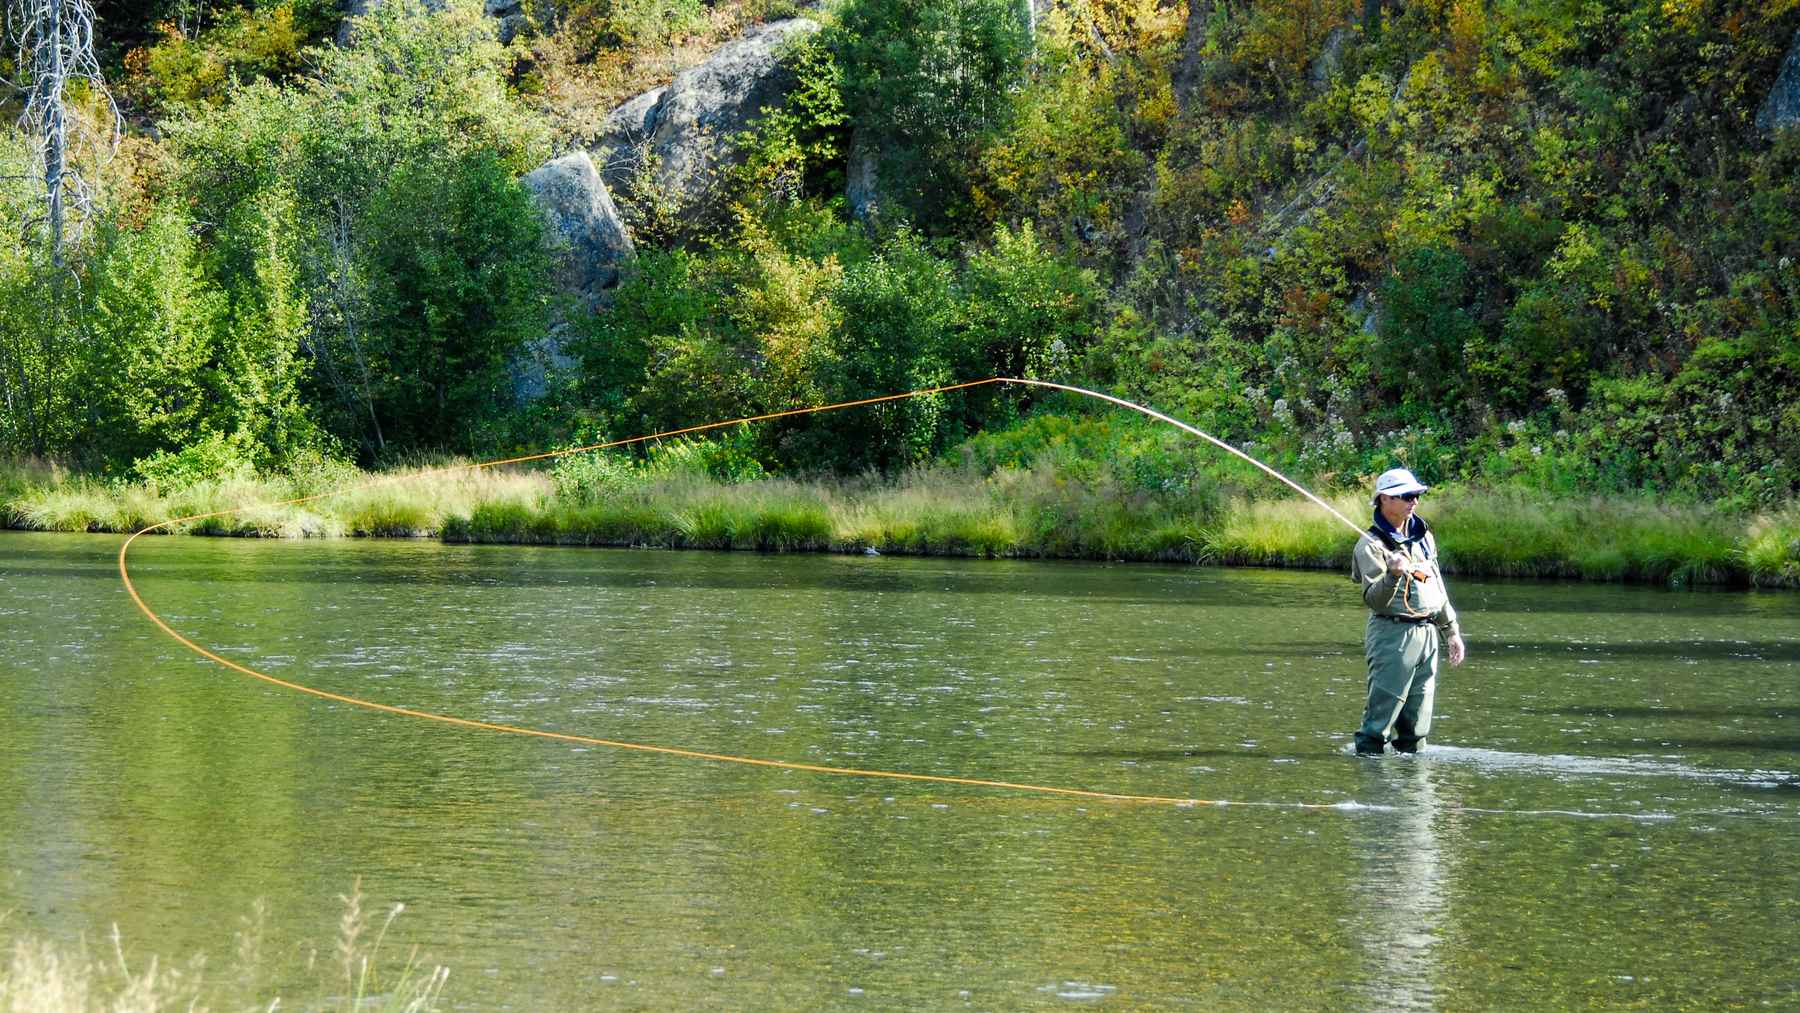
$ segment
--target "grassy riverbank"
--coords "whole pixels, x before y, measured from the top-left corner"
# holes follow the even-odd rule
[[[1342,523],[1299,498],[1259,498],[1204,482],[1152,491],[1103,472],[1076,476],[1051,462],[988,470],[945,464],[897,477],[800,481],[778,477],[723,482],[694,467],[633,467],[587,461],[548,470],[468,471],[424,466],[371,476],[333,467],[295,476],[202,483],[174,491],[72,476],[50,468],[15,465],[0,471],[0,499],[8,526],[30,530],[128,532],[161,521],[304,497],[321,497],[290,506],[263,505],[172,526],[182,533],[274,537],[352,536],[441,538],[452,542],[581,545],[1010,557],[1081,558],[1314,568],[1344,568],[1353,539]],[[1440,535],[1447,568],[1456,573],[1665,583],[1800,587],[1800,506],[1748,516],[1631,498],[1545,499],[1520,491],[1445,487],[1433,492],[1426,514]],[[1360,524],[1369,510],[1359,492],[1331,496],[1335,508]]]

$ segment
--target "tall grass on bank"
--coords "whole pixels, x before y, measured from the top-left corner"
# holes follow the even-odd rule
[[[1674,509],[1637,499],[1543,500],[1517,490],[1447,496],[1437,526],[1446,532],[1444,554],[1452,570],[1480,574],[1688,584],[1749,583],[1758,575],[1746,565],[1745,544],[1747,530],[1741,521],[1701,509]]]
[[[374,928],[358,881],[348,895],[339,895],[344,907],[330,951],[322,956],[317,946],[307,946],[303,969],[268,966],[267,906],[259,900],[236,934],[232,962],[215,974],[203,953],[179,962],[134,953],[115,925],[98,953],[85,941],[66,946],[16,928],[0,917],[0,1010],[29,1010],[35,1013],[79,1013],[99,1009],[125,1013],[158,1013],[163,1010],[220,1008],[301,1009],[414,1013],[438,1009],[448,978],[448,968],[423,964],[415,947],[397,964],[384,949],[388,931],[405,906],[394,903]],[[290,994],[278,992],[277,980]]]
[[[533,498],[491,497],[472,503],[465,512],[450,514],[440,532],[447,541],[588,545],[622,545],[774,551],[830,551],[840,547],[835,537],[827,488],[778,479],[739,484],[711,482],[693,475],[660,479],[595,498],[575,498],[546,495]]]
[[[1744,561],[1753,583],[1769,586],[1800,587],[1800,505],[1791,505],[1785,510],[1756,517],[1747,525]]]
[[[1520,490],[1447,489],[1432,492],[1418,510],[1433,526],[1445,570],[1454,574],[1646,582],[1676,585],[1732,583],[1799,586],[1794,561],[1800,558],[1800,509],[1756,520],[1746,527],[1742,519],[1693,508],[1672,508],[1636,498],[1551,500]],[[1310,503],[1297,499],[1237,503],[1209,536],[1220,560],[1226,564],[1347,568],[1354,540],[1344,526]],[[1358,524],[1373,519],[1368,498],[1346,494],[1329,502]]]
[[[924,555],[996,557],[1016,554],[1027,541],[1018,505],[998,499],[979,481],[956,481],[948,471],[916,471],[887,484],[869,479],[840,488],[834,502],[839,504],[834,527],[839,545],[854,549],[874,548],[884,552]]]
[[[1217,524],[1205,535],[1216,560],[1222,564],[1310,568],[1347,568],[1356,537],[1343,523],[1310,502],[1297,497],[1279,500],[1236,500],[1222,512]],[[1352,522],[1366,526],[1370,510],[1367,499],[1348,494],[1326,500]]]
[[[366,475],[347,468],[323,481],[314,473],[199,482],[178,489],[164,490],[151,483],[125,483],[71,475],[46,466],[0,465],[0,491],[5,491],[4,517],[9,527],[40,531],[129,533],[162,522],[229,511],[237,512],[174,524],[176,533],[287,538],[352,536],[429,537],[438,534],[447,515],[469,512],[477,503],[540,499],[552,493],[551,483],[539,472],[484,469],[449,471],[458,461]],[[329,493],[336,488],[346,490],[296,505],[281,505],[287,501]]]
[[[1000,557],[1088,558],[1345,569],[1356,538],[1337,520],[1299,497],[1262,498],[1177,476],[1134,482],[1128,472],[1042,458],[985,470],[960,462],[920,468],[892,478],[728,480],[695,468],[635,468],[626,463],[586,464],[567,472],[416,469],[363,478],[354,490],[290,507],[260,507],[181,526],[188,533],[297,537],[324,535],[431,537],[468,542],[890,553]],[[1420,507],[1437,532],[1445,568],[1454,574],[1800,587],[1800,504],[1750,518],[1702,507],[1673,507],[1640,498],[1549,499],[1533,491],[1437,488]],[[0,468],[9,524],[43,531],[131,531],[162,519],[313,494],[316,479],[290,477],[206,484],[166,493],[149,486],[109,484],[36,465]],[[1366,524],[1371,509],[1364,493],[1344,492],[1328,500],[1357,525]]]

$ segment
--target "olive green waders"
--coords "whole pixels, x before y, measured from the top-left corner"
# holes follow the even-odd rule
[[[1430,729],[1440,640],[1438,630],[1429,619],[1394,619],[1380,615],[1370,615],[1365,635],[1365,652],[1369,669],[1367,701],[1362,723],[1355,735],[1356,752],[1380,754],[1390,736],[1397,752],[1416,752]]]
[[[1369,670],[1367,702],[1361,726],[1355,736],[1357,753],[1380,754],[1390,736],[1397,751],[1417,752],[1429,730],[1440,643],[1459,634],[1456,609],[1450,604],[1430,527],[1415,515],[1404,540],[1383,529],[1377,510],[1377,523],[1362,535],[1352,555],[1352,579],[1360,585],[1363,601],[1371,610],[1365,634],[1365,651]],[[1401,575],[1387,572],[1389,552],[1404,556],[1407,563]]]

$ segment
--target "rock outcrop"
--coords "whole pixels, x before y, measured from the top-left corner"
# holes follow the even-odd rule
[[[603,303],[606,291],[618,283],[622,264],[634,254],[634,246],[605,185],[588,155],[581,150],[547,162],[520,180],[540,208],[556,252],[556,280],[560,288],[588,311]],[[570,368],[574,362],[564,351],[562,341],[567,328],[566,320],[554,319],[548,334],[528,344],[509,365],[513,397],[521,404],[541,398],[548,389],[550,374]]]
[[[644,150],[653,161],[651,177],[655,185],[678,204],[694,204],[708,192],[717,173],[731,159],[729,140],[752,123],[764,111],[780,103],[794,85],[794,76],[781,59],[788,44],[819,31],[819,23],[805,18],[793,18],[757,26],[713,53],[705,62],[678,75],[668,87],[637,96],[609,114],[603,134],[592,145],[606,169],[609,182],[634,179],[635,151]]]
[[[657,108],[667,90],[666,86],[646,91],[614,109],[606,118],[600,135],[588,143],[587,148],[609,190],[617,190],[629,184],[640,170],[647,147],[655,128]]]
[[[550,233],[559,250],[558,279],[563,288],[592,305],[603,290],[617,283],[620,265],[634,253],[633,244],[603,180],[586,152],[577,151],[548,162],[521,179],[540,207]]]
[[[352,43],[354,36],[354,20],[368,14],[379,5],[380,0],[342,0],[342,14],[334,38],[335,44],[340,47],[346,47]]]
[[[1323,92],[1342,71],[1345,51],[1353,36],[1352,28],[1340,25],[1328,33],[1317,56],[1309,67],[1309,84],[1314,92]]]
[[[1781,129],[1800,126],[1800,31],[1797,31],[1772,90],[1759,110],[1756,119],[1756,127],[1765,134],[1772,134]]]
[[[1178,59],[1171,73],[1171,84],[1175,99],[1183,108],[1187,108],[1193,95],[1214,71],[1202,54],[1208,26],[1214,12],[1214,0],[1189,0],[1183,38]]]

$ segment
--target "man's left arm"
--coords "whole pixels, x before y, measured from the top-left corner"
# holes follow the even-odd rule
[[[1434,616],[1434,621],[1447,645],[1449,654],[1449,662],[1453,667],[1461,664],[1466,656],[1466,646],[1462,637],[1455,610],[1446,597],[1444,608],[1438,615]]]
[[[1438,560],[1434,538],[1431,550],[1432,563],[1444,597],[1443,608],[1433,616],[1433,621],[1448,649],[1450,663],[1453,667],[1461,664],[1466,656],[1466,646],[1461,634],[1457,613],[1450,600],[1447,584],[1443,582],[1442,568]]]

